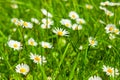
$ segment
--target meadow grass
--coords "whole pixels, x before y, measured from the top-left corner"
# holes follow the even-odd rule
[[[110,17],[106,15],[104,11],[99,8],[101,2],[105,2],[105,0],[66,0],[68,1],[60,0],[0,0],[0,55],[0,79],[3,80],[48,80],[48,77],[50,77],[54,80],[88,80],[90,76],[96,75],[100,76],[103,80],[120,80],[120,76],[119,75],[114,77],[112,77],[108,75],[102,70],[103,66],[103,65],[110,66],[116,68],[120,71],[120,39],[120,35],[115,35],[115,39],[109,39],[109,34],[106,33],[105,28],[107,24],[115,24],[118,29],[120,28],[120,24],[119,23],[120,17],[119,13],[120,11],[120,7],[107,6],[106,8],[114,13],[114,15]],[[70,22],[75,23],[75,21],[70,19],[69,12],[74,10],[77,14],[78,12],[79,17],[84,19],[86,23],[82,25],[82,30],[76,30],[76,31],[66,27],[60,23],[61,18],[62,19],[69,19],[72,21]],[[31,29],[25,28],[18,26],[11,22],[11,19],[14,18],[22,19],[24,21],[31,22],[31,18],[33,18],[33,17],[39,20],[40,24],[38,25],[33,23],[33,28]],[[39,26],[42,24],[41,20],[46,17],[46,16],[42,14],[41,9],[45,8],[43,9],[45,9],[53,15],[52,19],[54,22],[50,29],[43,29]],[[41,65],[39,64],[34,63],[30,58],[30,52],[35,53],[39,55],[41,55],[45,57],[47,62],[46,63]],[[21,63],[27,64],[30,68],[30,70],[27,75],[20,74],[16,72],[16,66]],[[18,41],[22,43],[22,49],[20,50],[15,50],[9,47],[8,45],[8,41],[12,39]],[[69,36],[59,36],[53,33],[52,30],[57,27],[59,27],[64,29],[68,31],[69,32]],[[39,43],[39,42],[43,41],[50,42],[53,46],[53,48],[47,49],[42,47]],[[88,39],[90,37],[94,37],[98,43],[95,47],[91,46]],[[34,40],[39,44],[36,46],[32,46],[28,45],[28,39],[30,38],[34,38]],[[93,6],[93,9],[90,10],[85,7],[86,4],[89,4]],[[12,8],[11,5],[15,4],[19,5],[17,9]],[[119,2],[119,0],[109,0],[112,2]],[[105,22],[105,24],[100,23],[100,19],[101,20]],[[80,45],[82,45],[82,49],[81,50],[79,49]],[[13,31],[14,28],[16,28],[16,31]],[[26,36],[27,34],[27,38],[23,38]],[[110,44],[111,48],[108,47]]]

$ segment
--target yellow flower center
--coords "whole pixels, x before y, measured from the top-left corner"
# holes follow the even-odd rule
[[[15,18],[13,21],[14,23],[18,21],[16,20]]]
[[[109,68],[107,71],[108,73],[112,73],[113,71],[113,70]]]
[[[62,30],[61,32],[60,30],[58,33],[59,36],[62,36],[63,34]]]
[[[17,24],[18,26],[22,24],[20,23],[19,21]]]
[[[14,45],[13,43],[13,47],[16,48],[19,46],[15,43]]]
[[[95,42],[94,40],[91,40],[91,43],[92,45],[96,43]]]
[[[109,29],[109,31],[113,31],[111,30],[115,29],[111,26]]]
[[[66,23],[65,26],[67,27],[71,24],[68,23]]]
[[[76,25],[75,30],[78,30],[78,26],[77,27]]]
[[[30,45],[34,45],[34,42],[32,41],[30,41]]]
[[[87,5],[86,7],[87,9],[91,9],[92,8],[91,5]]]
[[[117,29],[113,32],[118,33],[120,31]]]
[[[41,57],[40,59],[37,55],[34,59],[37,61],[40,61],[41,59]]]
[[[24,21],[23,26],[27,27],[29,25],[27,24],[29,23],[25,22]]]
[[[77,16],[73,15],[72,14],[72,18],[75,18]]]
[[[44,45],[44,48],[48,48],[48,46],[46,45]]]
[[[83,23],[81,19],[79,22],[81,25]]]
[[[49,25],[50,23],[49,19],[48,21],[47,19],[46,24]]]
[[[26,69],[25,68],[21,68],[20,71],[22,73],[26,72]]]

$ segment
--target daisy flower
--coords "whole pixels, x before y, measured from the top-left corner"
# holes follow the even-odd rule
[[[116,3],[107,1],[99,3],[103,6],[120,6],[120,3]]]
[[[51,26],[46,24],[41,24],[41,28],[43,29],[47,29],[51,28]]]
[[[17,65],[15,70],[16,70],[17,73],[22,73],[20,74],[26,75],[29,71],[30,70],[28,65],[23,63]]]
[[[31,22],[32,22],[36,24],[40,24],[39,20],[35,18],[31,18]]]
[[[100,6],[99,8],[104,11],[108,10],[104,7]]]
[[[92,76],[87,80],[102,80],[102,78],[98,76],[94,76],[96,75]]]
[[[19,19],[16,23],[17,26],[22,26],[24,22],[24,21],[20,19],[20,21]]]
[[[20,42],[13,40],[9,40],[8,42],[8,46],[14,49],[14,50],[18,50],[22,49],[21,44]]]
[[[28,41],[28,44],[32,46],[37,46],[37,42],[32,38],[31,37]]]
[[[93,6],[89,4],[87,4],[84,6],[88,9],[93,9]]]
[[[43,56],[31,53],[30,54],[30,59],[34,61],[33,62],[38,64],[39,62],[39,64],[46,63],[47,62],[45,57]]]
[[[108,24],[108,26],[107,24],[105,28],[106,32],[107,33],[111,33],[115,31],[113,30],[117,27],[113,24]]]
[[[18,18],[12,18],[11,21],[12,23],[17,24],[18,20]]]
[[[107,66],[103,65],[103,69],[102,67],[103,71],[104,72],[109,76],[115,77],[113,76],[117,75],[115,76],[119,75],[118,69]]]
[[[94,47],[99,43],[94,39],[96,38],[90,37],[88,38],[89,44],[90,45]]]
[[[103,6],[107,6],[111,3],[108,1],[104,1],[106,2],[101,2],[100,5]]]
[[[71,28],[72,25],[71,20],[67,19],[61,19],[60,23],[65,26],[69,28]]]
[[[53,33],[54,33],[59,36],[68,36],[69,32],[61,28],[55,28],[54,30],[53,28]]]
[[[77,24],[73,24],[72,29],[75,30],[81,30],[82,28],[82,26]]]
[[[106,10],[105,13],[106,15],[111,17],[112,16],[115,14],[111,12],[112,11]]]
[[[43,24],[49,25],[53,25],[54,22],[52,22],[54,21],[49,18],[43,18],[42,21]]]
[[[46,16],[52,18],[52,14],[45,9],[41,9],[41,12]]]
[[[82,18],[78,18],[77,20],[76,18],[76,23],[81,24],[85,24],[86,23],[84,19]]]
[[[74,20],[78,18],[79,18],[79,16],[75,11],[71,11],[70,13],[69,11],[69,17]]]
[[[119,29],[115,28],[114,31],[115,34],[120,34],[120,33]]]
[[[25,22],[24,20],[23,25],[23,27],[26,28],[32,28],[33,26],[33,24],[29,22]]]
[[[48,42],[43,41],[41,42],[40,43],[43,48],[52,48],[52,45]]]

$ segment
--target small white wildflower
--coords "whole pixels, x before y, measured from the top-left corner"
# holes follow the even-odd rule
[[[113,33],[115,28],[117,27],[113,24],[107,24],[105,28],[107,34],[108,33]]]
[[[17,24],[18,20],[18,18],[12,18],[11,21],[12,23]]]
[[[37,46],[37,42],[32,38],[31,37],[28,41],[28,44],[32,46]]]
[[[91,37],[88,38],[89,44],[90,45],[94,47],[98,44],[98,43],[95,38]]]
[[[43,41],[41,42],[40,43],[43,48],[52,48],[52,45],[48,42]]]
[[[72,26],[71,20],[67,19],[61,19],[60,23],[65,26],[69,28],[73,27]]]
[[[45,9],[41,9],[41,12],[46,16],[52,18],[52,14]]]
[[[61,28],[55,28],[54,30],[53,28],[53,33],[54,33],[59,36],[68,36],[69,32]]]
[[[79,18],[79,16],[75,11],[71,11],[70,13],[69,11],[69,17],[74,20],[78,18]]]
[[[104,11],[108,10],[104,7],[100,6],[99,8]]]
[[[48,25],[53,25],[54,23],[54,21],[52,19],[48,18],[43,18],[42,21],[43,24]]]
[[[92,76],[87,80],[102,80],[102,78],[98,76],[94,76],[96,75]]]
[[[112,16],[115,14],[111,12],[112,11],[106,10],[105,13],[106,15],[111,17]]]
[[[30,54],[30,59],[34,61],[33,62],[41,65],[42,64],[47,62],[45,57],[43,56],[31,53]]]
[[[76,22],[79,24],[85,24],[86,23],[84,19],[83,18],[80,18],[76,19]]]
[[[120,32],[118,28],[115,28],[114,31],[114,33],[118,35],[119,33],[120,35]]]
[[[100,5],[103,6],[107,6],[111,3],[108,1],[104,1],[106,2],[101,2]]]
[[[52,28],[51,27],[51,26],[46,24],[41,24],[41,28],[46,29]]]
[[[75,30],[81,30],[82,28],[82,26],[77,24],[73,24],[72,29]]]
[[[36,24],[40,24],[39,20],[35,18],[31,18],[31,22],[34,22]]]
[[[20,74],[26,75],[29,71],[30,70],[28,65],[23,63],[17,65],[15,70],[16,70],[17,73],[22,73]]]
[[[24,20],[23,27],[24,28],[32,28],[33,26],[33,24],[29,22],[25,22]]]
[[[104,73],[105,71],[107,75],[110,76],[115,77],[113,76],[118,76],[119,74],[118,69],[107,66],[103,65],[103,69],[102,67]]]
[[[13,40],[9,40],[8,42],[8,46],[14,49],[14,50],[18,50],[22,49],[21,44],[20,42]]]

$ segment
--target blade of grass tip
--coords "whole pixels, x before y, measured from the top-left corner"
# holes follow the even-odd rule
[[[60,67],[65,57],[67,51],[70,45],[70,43],[68,43],[64,52],[59,64],[58,67],[55,72],[54,77],[56,77],[58,73]],[[56,78],[52,79],[55,80],[55,79]]]
[[[3,38],[7,40],[7,38],[0,29],[0,34]]]

